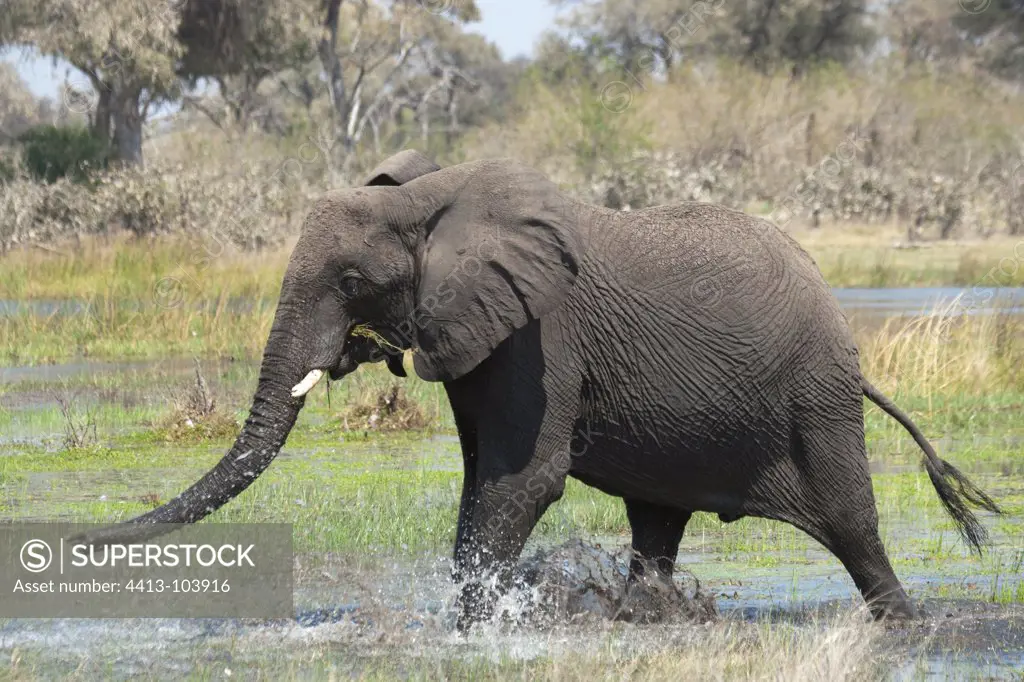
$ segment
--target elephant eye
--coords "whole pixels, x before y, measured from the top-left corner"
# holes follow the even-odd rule
[[[347,276],[341,280],[339,287],[342,294],[347,297],[353,297],[359,294],[363,287],[362,279],[354,276]]]

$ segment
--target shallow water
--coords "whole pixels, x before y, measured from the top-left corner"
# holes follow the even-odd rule
[[[369,589],[353,586],[342,567],[334,571],[343,581],[305,580],[297,590],[297,612],[293,621],[262,622],[215,619],[12,620],[0,623],[0,652],[28,657],[35,672],[47,676],[99,666],[105,677],[120,678],[145,675],[161,678],[195,673],[197,665],[219,677],[252,675],[257,671],[288,670],[326,647],[340,674],[347,677],[360,667],[360,659],[387,658],[414,669],[430,670],[430,662],[444,659],[529,660],[613,650],[625,656],[671,650],[701,637],[704,626],[682,621],[650,625],[615,624],[586,618],[547,628],[484,626],[463,637],[453,630],[454,615],[449,609],[455,591],[447,580],[444,560],[423,563],[417,570],[383,565],[361,580]],[[919,603],[928,613],[921,621],[888,627],[874,653],[886,658],[890,679],[1014,679],[1024,664],[1024,606],[998,606],[974,600],[928,599]],[[763,623],[814,631],[858,606],[844,594],[843,578],[835,570],[814,581],[795,573],[800,585],[836,583],[839,589],[814,588],[814,592],[831,592],[832,596],[812,603],[775,597],[771,583],[757,576],[747,577],[746,596],[731,600],[719,597],[720,622]],[[708,576],[705,585],[717,582]]]
[[[144,675],[160,678],[194,673],[198,664],[215,676],[263,674],[275,678],[315,656],[326,656],[341,676],[381,656],[416,671],[436,660],[522,660],[621,650],[623,656],[670,650],[702,636],[702,627],[686,621],[640,626],[589,619],[548,628],[487,626],[465,638],[454,633],[452,606],[455,595],[447,552],[391,554],[386,550],[360,556],[299,554],[295,618],[287,622],[188,619],[24,620],[0,621],[0,655],[21,656],[44,678],[103,663],[98,672],[113,679]],[[1010,679],[1024,664],[1024,603],[996,604],[988,602],[996,581],[1005,588],[1021,583],[1020,567],[1024,554],[1019,525],[1003,530],[987,517],[995,541],[988,554],[1005,562],[1001,578],[957,550],[936,561],[920,548],[937,537],[936,521],[918,518],[913,509],[899,508],[883,516],[885,542],[905,587],[928,614],[922,621],[895,627],[879,638],[878,656],[885,656],[892,680],[946,679],[950,676]],[[766,622],[816,633],[833,616],[854,612],[862,603],[848,575],[836,559],[813,542],[775,543],[769,536],[758,549],[732,549],[696,530],[684,535],[678,562],[680,576],[692,573],[715,598],[723,619],[749,624]],[[313,469],[344,458],[353,472],[393,468],[459,470],[458,444],[451,435],[422,440],[382,441],[356,439],[333,446],[322,445],[283,453],[280,459],[307,462]],[[160,482],[168,472],[153,468],[126,477],[116,471],[44,472],[29,475],[11,511],[47,517],[99,493],[129,500]],[[994,479],[1000,483],[988,492],[1004,497],[1024,494],[1024,479],[1019,476]],[[585,541],[625,556],[628,536],[588,536]],[[539,535],[531,539],[523,557],[566,538]],[[556,518],[564,512],[557,504],[548,513]]]
[[[530,660],[541,657],[612,650],[628,655],[671,648],[701,635],[698,626],[688,623],[642,626],[587,621],[546,630],[489,628],[463,638],[452,632],[454,590],[446,551],[412,556],[377,552],[357,557],[316,557],[317,570],[304,572],[297,581],[295,619],[284,623],[186,619],[144,620],[0,620],[0,657],[24,656],[42,676],[57,676],[83,667],[117,679],[146,674],[163,679],[195,672],[197,663],[218,677],[243,676],[257,670],[288,670],[286,663],[324,655],[342,676],[375,656],[393,656],[412,670],[423,660],[463,658]],[[989,562],[981,564],[953,551],[936,559],[923,547],[952,541],[953,532],[915,518],[911,509],[883,518],[884,538],[900,578],[929,614],[923,621],[892,629],[882,640],[893,680],[944,679],[950,676],[1016,680],[1024,666],[1024,604],[991,604],[991,594],[1020,585],[1024,548],[1019,525],[1003,526],[987,517],[995,539]],[[691,532],[683,538],[678,565],[692,572],[715,597],[724,618],[746,623],[764,620],[815,630],[820,613],[847,613],[862,603],[847,573],[833,556],[809,541],[781,547],[769,536],[756,549],[724,547],[718,539]],[[167,408],[166,388],[192,381],[195,364],[188,358],[145,362],[76,361],[59,365],[0,369],[0,455],[15,442],[41,443],[60,434],[60,422],[52,418],[54,392],[71,382],[81,404],[123,413],[126,423],[102,423],[106,438],[140,428],[143,420]],[[0,482],[0,518],[61,518],[78,504],[96,501],[125,505],[164,487],[171,471],[154,467],[122,471],[39,471],[22,476],[14,490]],[[279,462],[300,462],[313,470],[343,461],[352,474],[401,470],[459,472],[462,466],[456,437],[449,434],[422,440],[339,439],[286,448]],[[1024,289],[1002,290],[990,297],[982,291],[944,289],[834,290],[846,312],[860,319],[947,312],[952,298],[962,296],[953,311],[1024,314]],[[232,404],[244,404],[258,371],[258,363],[225,359],[202,362],[213,392]],[[988,492],[1006,497],[1024,495],[1024,457],[1012,455],[972,461],[961,468],[998,485]],[[1024,434],[1001,430],[995,433],[962,430],[934,440],[941,452],[989,449],[1021,454]],[[11,305],[0,302],[0,314],[82,314],[83,308],[50,302]],[[882,459],[871,462],[875,473],[920,472],[919,465]],[[627,536],[584,538],[608,548],[625,549]],[[223,450],[221,445],[181,446],[190,452],[213,457]],[[552,539],[533,537],[524,556]],[[882,441],[874,446],[879,453],[894,449]],[[304,415],[307,426],[324,417]],[[563,514],[557,504],[548,515]]]
[[[881,311],[891,315],[929,314],[949,308],[956,312],[983,314],[999,311],[1017,315],[1024,314],[1024,287],[974,287],[834,288],[831,290],[843,308],[852,311]],[[0,316],[30,315],[43,317],[85,315],[92,314],[93,304],[86,300],[60,299],[0,300]],[[274,307],[275,300],[234,297],[224,304],[231,312],[247,312],[257,308]],[[153,304],[148,300],[119,300],[118,305],[126,311],[137,311]],[[202,301],[195,304],[198,310],[216,306],[216,302]]]
[[[832,292],[844,310],[854,314],[874,313],[892,316],[909,315],[927,315],[939,313],[979,315],[997,313],[1016,315],[1024,315],[1024,287],[921,287],[912,288],[833,288]]]

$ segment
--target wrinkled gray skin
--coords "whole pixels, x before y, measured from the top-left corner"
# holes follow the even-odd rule
[[[445,384],[460,435],[465,471],[454,556],[454,578],[462,583],[460,627],[489,615],[495,595],[484,584],[504,584],[539,516],[562,495],[567,475],[624,500],[633,533],[633,580],[654,560],[662,577],[670,576],[683,530],[693,511],[715,512],[726,522],[753,515],[789,522],[817,539],[843,563],[876,616],[911,616],[914,612],[882,546],[865,449],[862,399],[866,395],[904,425],[926,452],[926,468],[942,500],[969,541],[977,547],[985,535],[966,502],[997,511],[995,504],[938,456],[910,420],[863,379],[849,327],[811,258],[786,235],[768,222],[712,204],[689,203],[621,213],[573,202],[538,172],[509,160],[476,161],[442,169],[416,152],[404,152],[385,161],[364,187],[330,192],[315,202],[290,260],[249,417],[237,441],[219,464],[179,497],[128,524],[194,523],[242,492],[278,455],[304,401],[289,392],[311,369],[325,369],[337,380],[362,362],[386,359],[393,372],[404,375],[400,361],[364,338],[347,338],[354,324],[365,323],[402,348],[412,348],[416,374]],[[153,535],[157,529],[122,525],[110,537]]]

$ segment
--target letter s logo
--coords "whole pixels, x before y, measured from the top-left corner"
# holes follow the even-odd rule
[[[33,539],[25,543],[21,549],[20,558],[23,567],[28,571],[34,573],[38,573],[47,569],[50,565],[52,561],[52,550],[46,542],[37,539]]]

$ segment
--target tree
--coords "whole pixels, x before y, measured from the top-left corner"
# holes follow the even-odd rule
[[[379,140],[380,124],[393,119],[403,110],[411,110],[415,118],[429,131],[429,103],[433,98],[460,88],[473,87],[473,81],[444,58],[441,42],[452,25],[478,19],[480,14],[473,1],[441,5],[442,12],[427,11],[431,4],[405,0],[378,2],[371,0],[323,0],[320,10],[322,33],[318,46],[318,54],[331,102],[332,147],[344,166],[348,164],[357,143],[368,130]]]
[[[642,0],[626,3],[615,0],[553,0],[554,4],[571,9],[567,15],[559,20],[559,24],[569,32],[569,40],[564,41],[569,49],[584,54],[592,63],[610,62],[615,68],[627,70],[639,79],[641,74],[662,73],[671,76],[672,70],[681,59],[704,52],[709,24],[722,17],[721,0]],[[542,45],[548,58],[554,56],[551,50],[560,40],[552,35]]]
[[[957,28],[955,20],[963,11],[954,3],[940,3],[933,0],[889,0],[885,7],[884,20],[879,22],[893,50],[901,56],[905,65],[925,64],[946,66],[969,55],[973,48],[963,31]]]
[[[597,84],[597,65],[588,55],[585,49],[568,37],[552,31],[548,31],[541,35],[535,47],[533,56],[526,68],[526,79],[531,82],[540,82],[554,86],[565,83],[582,80]]]
[[[725,5],[728,16],[725,22],[715,23],[713,40],[719,53],[735,56],[765,72],[786,64],[792,65],[794,75],[800,75],[811,64],[829,62],[848,64],[876,42],[877,36],[871,25],[867,0],[738,0]]]
[[[292,69],[298,69],[315,58],[315,47],[318,33],[316,23],[303,4],[287,0],[186,0],[176,38],[184,45],[184,53],[176,71],[193,90],[204,78],[215,82],[227,116],[209,109],[200,97],[188,96],[185,103],[207,114],[219,126],[231,125],[243,129],[248,127],[253,116],[268,105],[267,98],[260,93],[261,86],[278,73]]]
[[[554,4],[571,9],[559,23],[568,31],[573,49],[581,51],[594,64],[608,63],[638,78],[651,74],[671,78],[674,67],[682,60],[714,55],[736,58],[767,71],[789,63],[799,75],[811,63],[833,61],[846,64],[877,42],[865,0],[642,0],[626,3],[615,0],[553,0]]]
[[[503,60],[497,47],[480,34],[463,32],[459,26],[452,26],[448,37],[440,46],[449,65],[467,78],[466,86],[453,88],[448,91],[441,107],[449,117],[457,132],[463,128],[481,126],[488,122],[505,118],[516,96],[518,86],[528,66],[528,61],[522,58],[509,61]]]
[[[91,129],[98,139],[111,142],[115,158],[129,165],[142,163],[142,127],[154,104],[177,97],[179,82],[173,67],[183,51],[175,36],[180,19],[180,8],[166,2],[151,3],[144,0],[4,0],[0,12],[6,15],[4,32],[8,43],[33,46],[44,55],[65,60],[85,75],[97,98],[91,109]]]
[[[964,11],[957,15],[955,22],[957,28],[965,32],[972,42],[976,44],[982,64],[992,72],[1001,77],[1018,81],[1024,79],[1024,0],[963,0],[962,5]]]

